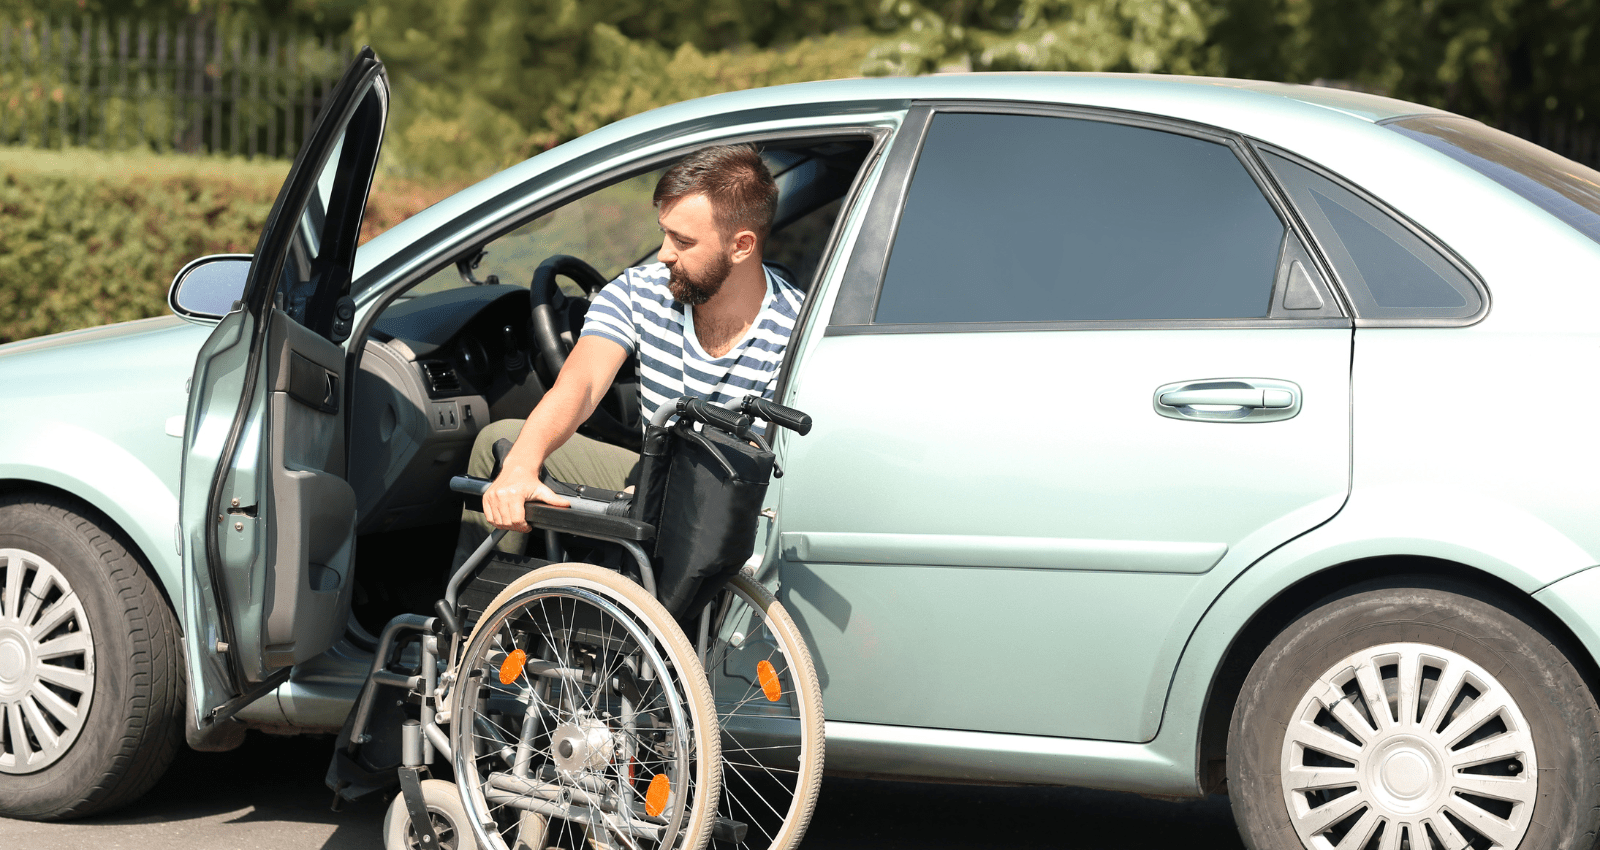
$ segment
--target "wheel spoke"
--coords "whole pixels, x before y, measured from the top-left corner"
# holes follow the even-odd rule
[[[1336,846],[1340,848],[1349,848],[1349,850],[1358,850],[1365,847],[1371,839],[1373,833],[1381,824],[1381,820],[1372,807],[1368,806],[1364,812],[1358,817],[1356,822],[1343,837]]]
[[[1465,738],[1503,710],[1503,703],[1489,699],[1492,694],[1483,694],[1466,709],[1453,718],[1445,728],[1438,733],[1443,739],[1447,747]]]
[[[79,708],[68,702],[49,688],[40,687],[30,691],[31,695],[56,719],[65,727],[72,728],[80,718]]]
[[[1355,680],[1376,726],[1375,731],[1381,732],[1395,727],[1397,723],[1390,712],[1387,696],[1376,668],[1369,660],[1357,665]]]
[[[1435,688],[1428,702],[1420,725],[1424,732],[1432,734],[1437,731],[1447,709],[1451,706],[1465,681],[1464,664],[1451,662],[1445,665]]]
[[[1297,817],[1296,827],[1304,837],[1319,835],[1348,816],[1361,806],[1370,804],[1365,795],[1359,789],[1328,802]]]
[[[53,753],[60,745],[60,738],[52,725],[48,722],[42,709],[33,694],[25,695],[21,703],[22,712],[26,717],[28,726],[34,734],[34,738],[40,744],[40,752],[47,756]]]
[[[13,552],[3,557],[4,571],[4,586],[0,590],[3,594],[3,607],[0,607],[0,615],[10,619],[20,619],[20,612],[23,594],[23,581],[25,566],[20,553]]]
[[[1450,782],[1452,790],[1515,803],[1534,803],[1534,784],[1526,775],[1516,776],[1497,776],[1466,774],[1457,774]]]
[[[1415,727],[1417,722],[1422,670],[1421,659],[1414,653],[1402,652],[1397,663],[1397,709],[1400,727]],[[1387,833],[1393,831],[1398,837],[1399,829],[1386,830],[1385,844],[1388,840]]]
[[[1288,732],[1289,740],[1310,749],[1353,762],[1361,758],[1362,748],[1346,739],[1308,721],[1303,721],[1291,726]]]
[[[1457,796],[1450,796],[1444,804],[1443,809],[1454,815],[1471,828],[1493,841],[1497,847],[1512,848],[1521,839],[1523,830],[1512,824],[1486,811],[1469,801]]]
[[[30,748],[29,739],[24,723],[23,713],[21,705],[14,703],[8,707],[10,732],[9,737],[10,746],[15,758],[16,766],[20,768],[30,765],[34,758],[33,752]]]
[[[1450,757],[1456,769],[1485,764],[1510,758],[1521,758],[1531,750],[1532,742],[1526,733],[1518,731],[1494,736],[1451,752]]]
[[[1386,822],[1376,850],[1401,850],[1401,840],[1402,828],[1410,824],[1393,819]],[[1410,842],[1410,848],[1420,848],[1419,842],[1413,838]]]
[[[1371,741],[1378,731],[1354,706],[1350,700],[1346,699],[1331,707],[1329,711],[1338,722],[1354,735],[1362,740],[1364,744]]]
[[[84,620],[81,614],[81,604],[75,594],[66,594],[56,600],[39,617],[38,621],[24,629],[36,639],[47,636],[72,617],[77,616],[77,622],[81,625]]]
[[[89,636],[83,632],[69,632],[59,637],[36,645],[35,650],[35,658],[42,661],[50,660],[70,655],[80,655],[87,652],[92,648]]]
[[[1286,789],[1301,792],[1356,786],[1358,775],[1354,768],[1324,767],[1291,767],[1286,772],[1283,779]]]
[[[92,684],[92,676],[80,670],[73,669],[42,663],[35,666],[34,670],[39,679],[56,684],[79,693],[86,693]]]
[[[1426,825],[1432,829],[1447,850],[1465,850],[1468,846],[1468,842],[1447,818],[1440,814],[1425,821]],[[1414,833],[1412,837],[1412,847],[1419,847],[1419,840],[1418,836]],[[1416,832],[1422,832],[1422,827],[1418,826]],[[1420,844],[1425,848],[1426,844]]]

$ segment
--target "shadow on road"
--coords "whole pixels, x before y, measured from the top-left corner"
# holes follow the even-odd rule
[[[816,813],[804,844],[805,850],[945,850],[1059,848],[1078,850],[1153,850],[1180,846],[1193,850],[1241,850],[1226,798],[1176,802],[1145,799],[1129,794],[1056,788],[1004,788],[888,782],[831,777],[825,779]],[[322,782],[334,741],[331,737],[277,738],[252,732],[242,749],[224,754],[181,753],[168,774],[139,802],[107,816],[62,824],[42,824],[0,819],[0,848],[46,848],[71,850],[380,850],[385,799],[366,799],[335,814],[328,808],[332,796]]]

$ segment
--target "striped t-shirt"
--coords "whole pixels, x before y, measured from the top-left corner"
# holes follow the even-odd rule
[[[660,262],[628,269],[601,290],[589,310],[580,336],[600,336],[611,340],[638,357],[642,415],[646,423],[660,407],[686,395],[719,403],[755,394],[770,398],[804,296],[799,290],[766,269],[767,299],[746,337],[719,359],[706,355],[694,331],[692,310],[674,299],[669,290],[669,270]]]

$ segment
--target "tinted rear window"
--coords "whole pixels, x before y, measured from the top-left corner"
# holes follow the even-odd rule
[[[1385,126],[1414,139],[1467,165],[1537,205],[1600,244],[1600,173],[1528,141],[1468,119],[1454,116],[1416,116],[1389,122]]]
[[[1040,116],[948,113],[936,115],[917,163],[874,318],[877,323],[1019,322],[1091,320],[1158,320],[1266,317],[1284,225],[1228,145],[1176,133],[1091,120]]]

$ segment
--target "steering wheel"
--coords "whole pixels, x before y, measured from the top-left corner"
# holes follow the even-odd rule
[[[543,261],[534,272],[530,287],[530,300],[532,307],[532,332],[536,348],[535,364],[547,386],[552,386],[581,332],[583,321],[592,300],[608,281],[584,260],[568,255],[554,255]],[[636,450],[642,445],[636,357],[629,355],[601,402],[582,427],[590,436]],[[566,277],[579,285],[586,297],[568,296],[557,284],[557,277]]]

